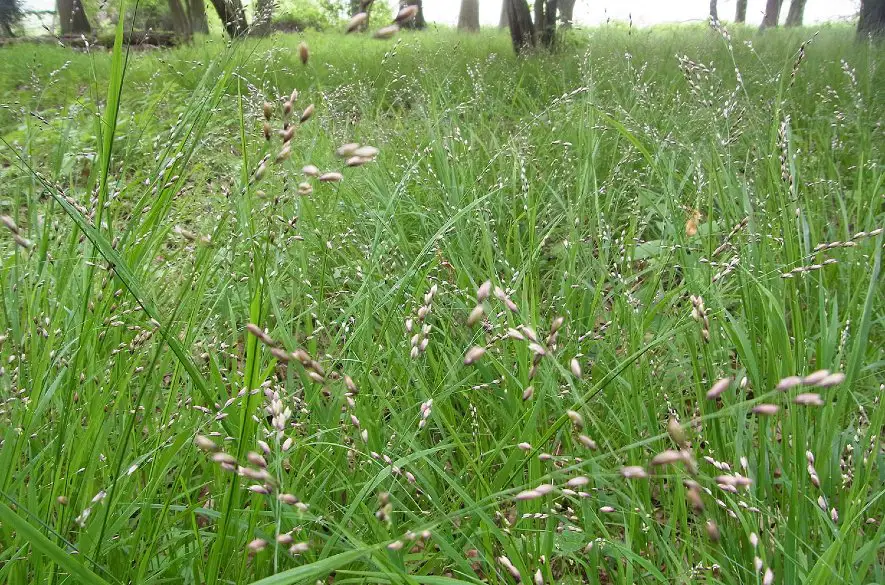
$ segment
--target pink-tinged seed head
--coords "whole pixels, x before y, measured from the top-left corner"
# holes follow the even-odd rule
[[[572,410],[568,410],[565,412],[575,428],[582,429],[584,426],[584,420],[582,415],[576,411]]]
[[[476,297],[478,302],[480,303],[486,300],[490,295],[492,286],[491,281],[487,280],[483,282],[477,290]]]
[[[359,29],[362,25],[366,23],[368,19],[368,14],[365,12],[359,12],[352,17],[348,24],[346,28],[346,33],[351,33]]]
[[[672,450],[666,450],[660,453],[659,453],[652,458],[650,464],[653,466],[659,466],[671,464],[683,461],[683,456],[680,451]]]
[[[318,177],[318,180],[322,182],[339,182],[343,179],[343,175],[339,172],[334,172],[330,172],[324,173]]]
[[[572,358],[570,362],[570,367],[572,375],[577,378],[581,378],[582,374],[582,369],[579,362],[576,358]]]
[[[524,391],[522,397],[523,401],[525,401],[530,400],[533,396],[534,390],[533,386],[528,386]]]
[[[757,405],[752,408],[753,413],[765,416],[771,416],[779,413],[780,407],[774,404],[763,403]]]
[[[320,173],[319,169],[313,165],[307,165],[302,168],[302,173],[307,176],[318,177]]]
[[[713,400],[717,398],[724,392],[728,389],[731,383],[731,378],[723,378],[715,382],[706,395],[706,399]]]
[[[598,511],[601,513],[611,513],[615,512],[615,508],[611,506],[601,506]]]
[[[314,104],[309,104],[305,109],[301,115],[299,119],[300,123],[304,123],[310,119],[313,115],[315,111],[315,108]]]
[[[395,19],[396,22],[401,24],[410,20],[414,18],[417,14],[419,9],[416,5],[407,5],[402,8],[398,13]]]
[[[521,501],[526,501],[535,499],[539,498],[544,495],[535,490],[525,490],[518,493],[514,496],[514,500]]]
[[[591,450],[595,450],[599,447],[596,442],[588,436],[584,434],[580,434],[578,437],[579,442],[586,448]]]
[[[588,477],[584,476],[578,476],[567,481],[566,485],[571,488],[580,487],[587,485],[590,481]]]
[[[197,435],[194,440],[195,445],[199,448],[204,451],[211,452],[217,451],[218,447],[212,440],[205,436],[201,435]]]
[[[342,158],[347,158],[355,155],[356,150],[361,146],[357,143],[347,143],[342,145],[336,149],[336,155]]]
[[[472,327],[481,320],[484,314],[484,308],[482,304],[477,304],[471,312],[467,320],[467,325]]]
[[[833,373],[825,377],[817,383],[817,387],[826,388],[838,385],[844,382],[846,378],[846,374],[839,372]]]
[[[772,585],[774,581],[774,573],[770,568],[766,568],[762,581],[762,585]]]
[[[798,376],[789,376],[784,378],[776,385],[775,389],[779,391],[786,391],[802,383],[802,378]]]
[[[648,477],[648,475],[644,468],[640,466],[626,466],[622,467],[620,471],[623,476],[628,479],[644,479]]]
[[[818,384],[830,375],[830,370],[822,369],[814,372],[806,376],[802,380],[802,384],[808,386],[814,386]]]
[[[254,554],[259,552],[263,550],[267,547],[267,543],[264,539],[257,538],[248,543],[247,547],[249,551]]]
[[[793,402],[798,405],[817,406],[822,406],[825,404],[819,394],[815,393],[801,393],[794,396]]]
[[[486,352],[486,348],[479,346],[474,346],[468,350],[465,356],[464,361],[464,365],[469,365],[473,364],[479,360]]]

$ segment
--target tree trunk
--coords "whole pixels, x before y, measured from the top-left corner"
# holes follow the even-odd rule
[[[206,34],[209,32],[208,23],[204,0],[188,0],[187,7],[188,15],[188,19],[190,23],[192,33],[197,33]]]
[[[462,0],[459,13],[458,26],[458,30],[465,30],[471,32],[478,32],[480,28],[479,19],[479,0]]]
[[[173,29],[177,37],[186,40],[191,37],[191,26],[188,20],[188,17],[180,0],[168,0],[169,7],[173,25]]]
[[[402,27],[405,28],[417,30],[422,30],[426,28],[426,23],[423,11],[423,0],[400,0],[400,8],[404,7],[408,5],[413,5],[418,7],[418,11],[413,19],[403,23]]]
[[[211,1],[229,37],[234,38],[241,36],[247,32],[248,25],[241,0],[211,0]]]
[[[735,22],[739,23],[743,23],[746,21],[747,5],[747,0],[737,0]]]
[[[782,0],[767,0],[765,13],[760,28],[763,29],[777,27],[778,23]]]
[[[885,0],[861,0],[860,11],[857,29],[858,38],[864,38],[870,35],[880,40],[885,38]]]
[[[506,28],[509,26],[508,11],[508,0],[503,0],[502,4],[501,13],[499,21],[499,28]]]
[[[573,16],[576,0],[559,0],[558,6],[559,8],[560,26],[563,28],[571,28],[573,24]]]
[[[802,26],[805,6],[806,4],[806,0],[791,0],[791,1],[786,21],[786,27],[791,27]]]
[[[57,0],[56,4],[62,36],[82,34],[91,34],[91,27],[84,10],[81,0]]]
[[[252,26],[251,33],[257,36],[266,36],[269,32],[274,6],[274,0],[257,0]]]
[[[719,21],[718,14],[717,4],[717,0],[710,0],[710,17],[711,21],[717,22]]]
[[[507,18],[514,50],[518,55],[525,49],[529,49],[535,46],[535,33],[531,17],[531,13],[526,0],[504,0],[507,8]]]
[[[546,0],[546,4],[544,10],[544,19],[541,39],[544,46],[550,48],[554,46],[556,35],[556,26],[557,8],[558,0]],[[540,3],[542,0],[535,0]]]

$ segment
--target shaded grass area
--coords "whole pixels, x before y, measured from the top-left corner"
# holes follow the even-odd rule
[[[504,34],[406,33],[390,41],[335,35],[279,36],[229,47],[217,40],[129,57],[41,46],[0,49],[0,212],[16,222],[0,239],[0,422],[0,582],[300,583],[333,577],[336,583],[633,582],[808,582],[882,582],[882,395],[883,103],[882,49],[856,43],[851,29],[815,30],[721,33],[700,28],[598,29],[570,34],[559,53],[516,60]],[[351,141],[381,149],[365,166],[347,167],[334,150]],[[844,375],[788,389],[775,390],[782,379],[824,369]],[[341,182],[321,182],[302,172],[304,164],[344,175]],[[273,348],[246,331],[247,322],[264,329]],[[307,67],[297,60],[300,40],[312,47]],[[705,396],[719,379],[730,380],[717,400]],[[112,108],[115,83],[122,86],[119,114]],[[317,112],[302,124],[296,119],[311,103]],[[262,135],[268,101],[270,141]],[[293,115],[283,113],[294,88]],[[488,279],[491,295],[476,294]]]

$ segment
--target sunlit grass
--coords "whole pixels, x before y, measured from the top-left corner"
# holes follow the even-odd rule
[[[824,29],[798,54],[815,31],[733,31],[734,39],[702,28],[575,31],[555,54],[514,59],[505,34],[406,33],[387,41],[334,34],[307,35],[311,61],[302,66],[295,35],[229,46],[212,38],[176,50],[114,55],[19,45],[0,50],[0,214],[9,218],[0,232],[0,583],[220,583],[409,583],[691,583],[882,583],[882,389],[883,113],[882,49],[855,42],[851,29]],[[379,148],[349,167],[335,150],[348,142]],[[321,181],[313,175],[340,171],[343,181]],[[115,83],[122,86],[119,114],[112,105]]]

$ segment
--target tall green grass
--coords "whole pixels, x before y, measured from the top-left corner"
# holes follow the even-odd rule
[[[883,286],[883,110],[882,48],[855,42],[851,30],[832,26],[797,53],[816,30],[720,33],[700,28],[597,29],[570,34],[557,54],[514,58],[504,34],[405,33],[390,42],[330,34],[306,36],[312,55],[307,67],[298,62],[296,36],[228,46],[210,38],[181,49],[128,55],[23,46],[3,48],[0,63],[0,214],[14,218],[27,249],[0,226],[0,583],[312,583],[504,583],[540,579],[547,583],[762,583],[768,570],[777,583],[878,583],[883,581]],[[318,113],[296,129],[291,158],[254,177],[264,157],[279,152],[279,138],[262,137],[264,101],[274,104],[273,130],[280,128],[282,101],[295,88],[295,115],[313,102]],[[268,475],[256,482],[226,471],[193,443],[201,434],[247,468],[266,458]],[[781,379],[822,369],[846,374],[834,387],[774,390]],[[376,161],[349,169],[333,152],[347,141],[380,147]],[[244,326],[255,323],[288,353],[301,348],[314,361],[283,363]],[[485,319],[472,328],[466,322],[485,280],[502,289],[483,303]],[[300,174],[303,164],[344,172],[341,183],[319,183]],[[679,463],[652,467],[654,455],[683,447]],[[736,472],[753,483],[733,492],[718,485]],[[819,392],[823,406],[794,405],[798,392]],[[733,380],[717,401],[704,396],[721,377]],[[551,482],[557,487],[541,498],[516,496]],[[487,350],[474,365],[464,365],[465,354],[476,345]],[[624,466],[641,466],[648,478],[624,478]],[[701,296],[707,312],[692,318],[692,297]],[[761,403],[780,407],[772,417],[752,412]],[[312,195],[297,194],[303,181],[313,182]],[[266,483],[269,495],[247,489]]]

